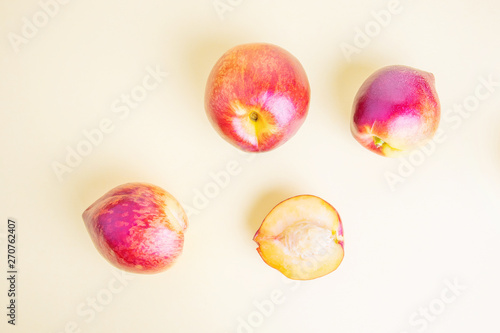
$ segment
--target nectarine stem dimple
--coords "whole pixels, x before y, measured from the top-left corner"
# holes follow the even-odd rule
[[[249,116],[252,121],[256,121],[258,120],[258,116],[257,112],[253,111],[252,111]]]
[[[374,136],[373,139],[374,143],[376,147],[381,147],[385,142],[383,140],[376,136]]]

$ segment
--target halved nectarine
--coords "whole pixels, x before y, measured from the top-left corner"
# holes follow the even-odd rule
[[[344,256],[344,243],[342,222],[335,208],[321,198],[310,195],[300,195],[288,199],[278,204],[266,217],[254,237],[254,241],[259,245],[257,251],[265,262],[282,273],[288,278],[296,280],[311,280],[329,274],[339,266]]]

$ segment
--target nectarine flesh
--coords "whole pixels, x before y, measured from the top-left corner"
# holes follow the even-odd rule
[[[300,195],[286,200],[277,205],[266,217],[255,235],[254,240],[258,245],[257,251],[265,262],[282,273],[288,278],[298,280],[309,280],[323,276],[337,269],[344,257],[344,243],[342,222],[335,208],[321,198],[310,195]]]

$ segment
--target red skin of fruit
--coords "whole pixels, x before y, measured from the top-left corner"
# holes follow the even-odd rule
[[[149,274],[161,272],[170,267],[182,252],[184,237],[184,231],[187,226],[187,217],[181,206],[174,197],[164,190],[154,185],[142,183],[128,183],[112,189],[90,206],[83,214],[83,219],[94,245],[104,258],[116,267],[129,272]]]
[[[208,116],[214,127],[224,139],[243,150],[249,152],[262,152],[271,150],[279,146],[288,140],[294,135],[305,120],[308,110],[310,98],[310,86],[305,72],[299,61],[287,51],[272,44],[255,43],[236,46],[225,53],[218,61],[211,72],[206,86],[205,101],[205,108]]]
[[[351,128],[352,133],[358,142],[368,149],[380,155],[392,157],[415,148],[432,138],[438,127],[440,118],[440,105],[434,82],[434,76],[430,73],[409,67],[397,65],[385,67],[375,72],[363,83],[354,100]]]

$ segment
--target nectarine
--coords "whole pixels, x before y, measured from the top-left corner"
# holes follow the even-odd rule
[[[344,242],[342,222],[335,208],[319,197],[308,195],[300,195],[288,199],[278,204],[265,218],[261,226],[254,236],[254,240],[258,245],[257,251],[265,262],[282,273],[288,278],[298,280],[309,280],[323,276],[337,269],[344,257]]]
[[[432,138],[438,127],[440,119],[440,105],[435,86],[433,74],[405,66],[388,66],[377,71],[373,74],[363,83],[356,96],[354,102],[351,123],[351,131],[356,140],[368,149],[382,156],[394,157],[411,150],[425,143]]]
[[[295,134],[306,118],[310,97],[310,86],[305,72],[299,61],[291,54],[285,50],[272,44],[256,43],[236,46],[228,51],[219,59],[210,73],[206,87],[205,98],[205,109],[210,120],[215,128],[223,138],[244,151],[251,152],[262,152],[271,150],[283,144]]]
[[[170,194],[161,188],[154,185],[143,183],[129,183],[117,187],[109,191],[95,202],[82,214],[86,227],[95,246],[102,256],[115,266],[123,270],[135,273],[157,273],[163,271],[172,265],[182,252],[184,240],[184,233],[188,223],[187,216],[178,201]]]

